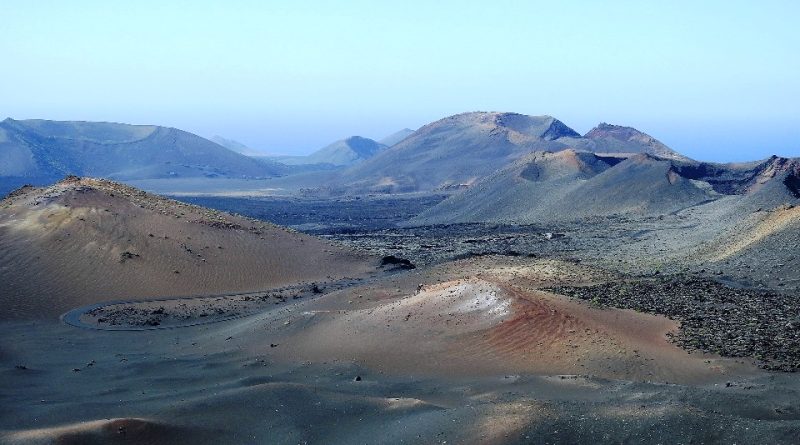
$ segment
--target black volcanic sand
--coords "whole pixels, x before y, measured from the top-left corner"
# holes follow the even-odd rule
[[[642,279],[634,279],[582,287],[559,286],[548,289],[553,292],[588,301],[597,306],[608,306],[645,312],[667,316],[681,322],[680,332],[672,339],[686,350],[698,350],[730,357],[751,357],[757,359],[765,369],[795,372],[800,369],[800,300],[796,297],[769,291],[730,287],[708,278],[693,276],[677,275]]]
[[[290,227],[312,234],[322,234],[334,231],[347,232],[381,229],[394,227],[397,222],[412,218],[424,210],[437,204],[447,197],[443,194],[421,194],[409,196],[373,196],[343,197],[327,199],[294,197],[279,197],[275,196],[255,197],[187,196],[173,196],[178,200],[197,205],[240,214],[250,217],[269,221],[282,226]]]
[[[270,355],[292,344],[281,344],[262,355],[253,355],[237,347],[245,339],[225,337],[229,322],[165,331],[116,332],[83,330],[52,323],[3,322],[0,328],[4,340],[0,358],[0,443],[37,443],[36,438],[56,434],[63,443],[277,443],[286,444],[309,443],[502,443],[506,444],[623,443],[795,443],[800,425],[800,384],[793,374],[780,373],[701,386],[609,380],[586,376],[499,375],[473,378],[384,375],[352,361],[285,363]],[[81,423],[87,419],[118,419],[98,426]],[[26,435],[2,435],[2,430],[24,430]]]

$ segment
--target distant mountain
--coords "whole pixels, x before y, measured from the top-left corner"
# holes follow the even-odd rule
[[[244,155],[249,156],[263,156],[266,154],[259,151],[251,148],[244,144],[235,140],[225,138],[219,135],[215,135],[209,140],[231,150]]]
[[[761,209],[767,209],[786,204],[794,205],[800,203],[800,160],[775,157],[762,161],[745,164],[713,164],[661,158],[648,154],[605,155],[569,149],[554,153],[534,153],[487,177],[420,214],[411,224],[431,224],[477,222],[533,223],[574,220],[594,216],[617,215],[662,215],[730,196],[719,215],[730,215],[735,219]]]
[[[686,156],[679,154],[651,136],[630,127],[601,123],[584,135],[584,140],[575,147],[598,153],[645,153],[668,159],[689,160]]]
[[[281,166],[257,161],[193,134],[176,129],[149,125],[133,125],[99,122],[77,122],[34,120],[14,120],[9,118],[0,123],[0,191],[25,183],[44,184],[50,183],[68,174],[87,175],[123,180],[181,177],[240,177],[256,178],[276,176],[282,172]]]
[[[351,193],[376,192],[407,192],[456,189],[466,187],[534,151],[557,151],[571,148],[582,151],[613,154],[648,154],[667,159],[686,161],[690,159],[672,150],[654,138],[633,128],[602,123],[583,136],[552,116],[530,116],[514,113],[488,112],[472,112],[451,116],[429,124],[406,136],[400,141],[374,157],[343,172],[338,183],[331,188]]]
[[[473,182],[505,166],[534,150],[560,150],[568,147],[581,138],[579,134],[555,118],[548,116],[529,116],[512,113],[484,112],[474,112],[451,116],[424,126],[397,144],[342,173],[338,186],[358,192],[366,191],[399,192],[456,188]]]
[[[414,130],[406,128],[398,131],[381,139],[378,142],[389,147],[395,145],[407,137],[414,133]]]
[[[306,158],[312,163],[324,163],[336,165],[350,165],[371,158],[381,151],[386,148],[386,146],[371,139],[358,136],[353,136],[346,139],[335,142],[311,154]]]
[[[270,157],[274,160],[289,165],[305,165],[334,166],[347,166],[356,164],[372,157],[386,148],[386,146],[371,139],[358,136],[351,137],[337,141],[327,146],[322,148],[307,156],[280,156]]]

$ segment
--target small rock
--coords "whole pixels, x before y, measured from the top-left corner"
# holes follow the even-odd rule
[[[393,255],[389,255],[382,258],[380,265],[383,267],[389,265],[396,266],[401,269],[415,269],[416,267],[410,260],[396,257]]]

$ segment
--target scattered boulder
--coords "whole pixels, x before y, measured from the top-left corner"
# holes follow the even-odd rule
[[[409,270],[411,269],[415,269],[416,267],[410,260],[396,257],[393,255],[389,255],[383,257],[381,261],[381,267],[388,266],[394,266],[400,269],[405,269]]]
[[[129,251],[125,251],[120,254],[120,262],[123,263],[127,260],[129,260],[140,257],[140,255]]]

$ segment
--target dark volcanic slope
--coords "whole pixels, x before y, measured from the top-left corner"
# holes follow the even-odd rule
[[[713,199],[716,195],[710,187],[677,174],[675,162],[642,154],[634,155],[626,159],[570,150],[554,153],[538,153],[525,158],[426,211],[412,222],[422,224],[464,222],[506,222],[525,223],[570,220],[589,216],[631,213],[636,214],[664,214]]]
[[[740,211],[740,221],[709,242],[705,242],[698,246],[693,256],[711,267],[724,267],[729,270],[739,270],[738,275],[753,275],[756,280],[783,287],[797,289],[800,285],[800,258],[797,254],[800,244],[800,200],[792,199],[789,203],[773,208],[765,207],[756,211]]]
[[[344,172],[338,182],[339,187],[356,191],[412,191],[441,189],[468,184],[501,168],[534,150],[560,150],[568,147],[572,140],[581,136],[552,116],[529,116],[511,113],[476,112],[456,115],[428,124],[400,142],[370,159]]]
[[[124,180],[178,177],[263,177],[274,176],[282,171],[278,165],[269,165],[259,162],[195,135],[173,128],[94,122],[63,122],[40,120],[7,120],[0,122],[0,183],[50,183],[68,174],[95,176]]]
[[[452,196],[418,216],[413,222],[430,224],[456,222],[499,221],[515,222],[530,219],[532,215],[557,205],[569,191],[577,187],[583,182],[622,160],[618,158],[602,157],[586,152],[579,152],[570,149],[557,152],[535,152],[520,159],[510,166],[476,183],[468,189]]]
[[[688,163],[677,166],[677,171],[683,176],[708,182],[718,193],[738,195],[750,194],[761,195],[771,195],[775,199],[774,203],[783,203],[788,198],[800,198],[800,159],[774,156],[764,160],[746,163],[728,164],[702,163]]]
[[[260,290],[280,286],[361,275],[372,269],[364,257],[330,243],[276,226],[166,199],[109,181],[72,178],[46,188],[24,188],[0,202],[0,303],[3,308],[0,319],[51,318],[77,306],[103,301]]]
[[[638,154],[593,177],[567,195],[563,204],[572,208],[565,211],[565,216],[570,214],[585,216],[631,213],[636,214],[664,214],[702,203],[715,198],[715,194],[707,186],[695,182],[676,173],[675,162],[643,154]]]

